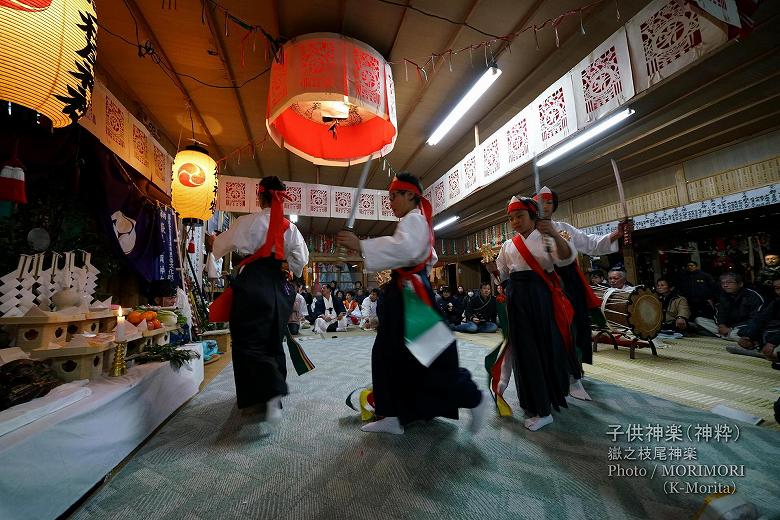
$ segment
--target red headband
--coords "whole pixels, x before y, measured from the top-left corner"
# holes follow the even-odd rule
[[[422,194],[419,188],[415,185],[409,182],[401,181],[397,179],[393,179],[393,180],[388,188],[388,191],[405,191],[413,193],[418,196],[422,197]]]
[[[527,198],[526,200],[517,200],[513,201],[508,205],[507,210],[507,215],[513,211],[527,210],[529,213],[536,214],[538,210],[535,204],[530,203]]]
[[[542,196],[542,200],[546,202],[552,202],[554,199],[552,192],[546,192],[541,194]],[[538,202],[539,200],[539,194],[534,194],[533,199],[533,200]]]

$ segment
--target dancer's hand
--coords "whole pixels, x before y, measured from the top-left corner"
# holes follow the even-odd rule
[[[351,250],[361,252],[360,240],[354,233],[350,231],[343,230],[339,231],[336,238],[339,245],[346,248]]]
[[[205,236],[205,248],[206,252],[211,253],[213,249],[213,245],[216,237],[216,235],[212,233],[210,233]]]
[[[555,228],[550,219],[538,219],[536,222],[536,228],[540,233],[552,236],[556,232]]]

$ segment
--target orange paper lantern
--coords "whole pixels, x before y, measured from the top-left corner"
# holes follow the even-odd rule
[[[205,149],[197,146],[189,146],[185,149],[177,153],[172,168],[172,205],[182,219],[207,221],[213,215],[217,188],[216,163],[207,153]]]
[[[49,118],[55,128],[66,126],[77,121],[88,108],[94,84],[94,67],[96,55],[97,18],[93,0],[0,0],[0,98],[34,110]]]
[[[371,156],[387,155],[393,148],[397,135],[394,88],[391,67],[378,52],[362,42],[333,33],[314,33],[301,36],[285,43],[282,50],[282,60],[272,65],[267,107],[266,124],[270,135],[277,144],[318,165],[344,166],[364,162]]]

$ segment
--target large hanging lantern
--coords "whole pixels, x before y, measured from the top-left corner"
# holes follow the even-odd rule
[[[362,42],[333,33],[314,33],[297,37],[283,45],[281,62],[273,62],[267,105],[266,125],[271,136],[277,144],[314,163],[321,165],[344,166],[364,162],[371,156],[385,155],[393,149],[397,135],[394,88],[391,67],[378,52]]]
[[[172,205],[182,219],[198,222],[210,219],[214,212],[217,189],[216,163],[201,146],[192,145],[177,153],[172,168]]]
[[[0,98],[39,112],[51,120],[53,127],[63,127],[76,122],[86,111],[89,105],[94,83],[94,68],[96,56],[97,17],[93,0],[0,0],[0,84]]]

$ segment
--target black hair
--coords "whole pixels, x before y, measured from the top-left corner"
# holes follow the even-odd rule
[[[264,189],[264,191],[259,193],[262,202],[264,206],[270,206],[272,201],[272,191],[285,191],[286,187],[282,181],[276,176],[268,176],[261,179],[260,184]]]
[[[736,272],[730,271],[720,275],[719,279],[721,280],[725,278],[732,278],[735,283],[742,283],[743,279],[741,275]]]
[[[378,288],[372,288],[370,292],[373,293],[377,294],[377,297],[380,293],[380,292]]]
[[[693,264],[697,266],[697,267],[699,266],[698,262],[697,262],[693,260],[690,260],[686,263],[691,264]]]
[[[395,176],[399,181],[411,183],[419,189],[421,194],[424,191],[421,183],[419,179],[414,175],[407,171],[396,174]],[[420,200],[420,196],[415,194],[414,201],[418,204]]]
[[[666,283],[670,288],[675,286],[674,285],[674,284],[669,281],[670,280],[664,277],[660,277],[656,280],[656,284],[662,281]]]
[[[172,297],[177,295],[177,286],[170,280],[165,279],[161,280],[154,280],[149,283],[149,294],[152,299],[159,297]]]
[[[589,276],[598,276],[602,278],[606,277],[605,276],[604,272],[602,270],[598,269],[590,271],[588,273]]]
[[[480,289],[486,286],[489,286],[491,289],[492,291],[492,286],[490,282],[485,282],[480,285]]]
[[[354,300],[355,294],[354,292],[350,290],[345,293],[345,296],[350,295],[351,295]]]
[[[538,217],[539,210],[539,206],[533,198],[520,196],[518,197],[519,201],[531,207],[533,209],[528,211],[530,217],[534,222]]]

